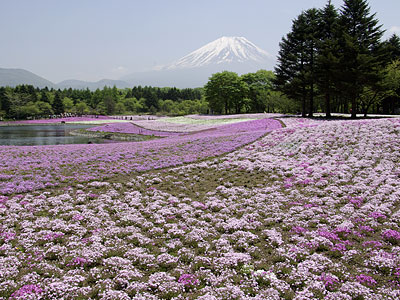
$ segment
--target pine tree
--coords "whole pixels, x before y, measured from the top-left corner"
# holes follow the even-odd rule
[[[4,114],[7,115],[9,111],[10,107],[10,104],[7,97],[6,92],[6,88],[4,87],[0,87],[0,111],[4,111]],[[1,118],[1,114],[0,116]]]
[[[384,47],[386,52],[387,58],[386,60],[389,64],[392,60],[393,61],[400,59],[400,38],[398,35],[394,34],[388,39],[388,40],[384,42]]]
[[[276,78],[274,82],[277,89],[289,97],[295,99],[301,98],[302,103],[302,116],[306,117],[306,104],[308,98],[309,108],[309,116],[313,116],[315,73],[315,62],[317,42],[318,11],[315,9],[309,9],[298,16],[293,22],[291,32],[287,36],[282,39],[278,56],[278,66],[275,68]]]
[[[159,108],[157,94],[150,88],[152,87],[145,87],[144,90],[143,97],[146,99],[145,102],[146,105],[149,110],[152,107],[157,110]]]
[[[342,31],[340,65],[343,91],[351,102],[351,117],[356,118],[358,100],[365,87],[379,80],[379,76],[380,72],[378,72],[380,61],[377,52],[379,48],[382,35],[381,26],[378,26],[378,21],[375,17],[375,14],[370,14],[370,9],[366,0],[344,0],[344,4],[341,10],[341,14],[340,23]]]
[[[319,37],[318,28],[320,18],[319,15],[319,11],[316,9],[310,9],[305,12],[306,23],[307,25],[305,28],[305,37],[304,35],[305,43],[306,64],[305,68],[306,72],[306,80],[308,84],[309,106],[309,117],[313,117],[314,105],[315,92],[316,72],[316,61],[318,41]]]
[[[318,55],[316,61],[316,69],[318,90],[323,94],[325,105],[325,109],[326,117],[331,117],[331,100],[332,96],[335,91],[335,83],[337,79],[338,65],[339,60],[336,54],[339,52],[338,35],[338,26],[339,16],[334,6],[333,6],[330,0],[327,5],[321,10],[320,15],[319,30]]]
[[[46,88],[42,90],[41,94],[40,101],[48,103],[50,102],[50,100],[47,94]]]
[[[64,113],[64,106],[59,92],[56,92],[55,95],[54,100],[52,106],[54,113],[58,115]]]

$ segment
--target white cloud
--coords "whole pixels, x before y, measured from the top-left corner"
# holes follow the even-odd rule
[[[393,26],[387,31],[391,34],[395,34],[393,33],[400,34],[400,26]]]
[[[114,73],[117,73],[122,74],[127,72],[127,68],[126,68],[122,66],[118,66],[118,67],[112,69],[113,74]]]

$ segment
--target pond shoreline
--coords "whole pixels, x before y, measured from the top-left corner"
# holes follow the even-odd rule
[[[108,140],[123,141],[127,141],[136,142],[149,140],[153,139],[160,138],[160,137],[144,135],[128,134],[111,132],[89,131],[88,131],[84,129],[78,129],[70,132],[69,133],[70,135],[75,136],[79,136],[93,138],[99,138]]]

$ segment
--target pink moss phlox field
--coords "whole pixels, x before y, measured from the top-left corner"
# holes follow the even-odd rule
[[[98,179],[103,179],[118,174],[129,174],[134,172],[175,166],[197,160],[219,155],[232,151],[238,147],[256,140],[267,132],[281,127],[279,121],[271,119],[263,119],[252,121],[244,122],[221,126],[213,130],[201,132],[183,136],[177,135],[172,135],[166,138],[142,142],[87,145],[26,146],[21,147],[13,146],[0,146],[0,173],[4,179],[0,181],[0,194],[22,193],[62,184],[81,183]]]
[[[180,135],[183,133],[174,132],[158,131],[157,131],[146,129],[138,126],[132,123],[110,123],[112,124],[107,124],[87,129],[89,131],[95,131],[115,133],[135,134],[142,135],[152,135],[160,137],[164,137]]]
[[[256,113],[250,114],[252,113],[246,113],[248,114],[232,115],[187,115],[186,117],[199,120],[214,120],[218,119],[243,118],[252,118],[257,119],[272,118],[276,118],[283,117],[284,115],[276,113]]]
[[[171,118],[164,118],[145,120],[141,119],[131,121],[136,125],[143,128],[154,131],[170,132],[193,133],[200,131],[214,129],[219,127],[223,124],[219,121],[227,121],[226,125],[227,124],[232,124],[238,122],[242,122],[246,119],[255,119],[276,118],[282,116],[279,114],[245,114],[241,115],[234,115],[236,116],[228,115],[224,116],[218,115],[207,116],[199,115],[191,115],[183,117]]]
[[[220,126],[220,124],[215,124],[211,125],[201,124],[196,125],[190,124],[179,124],[164,121],[161,119],[156,121],[152,120],[141,120],[133,121],[133,123],[142,128],[145,128],[152,131],[175,132],[190,133],[203,130],[211,129]]]
[[[30,297],[31,295],[33,300],[37,294],[41,294],[43,291],[39,286],[32,284],[28,284],[30,285],[25,285],[18,290],[11,294],[11,299],[30,299]]]
[[[38,299],[207,300],[323,300],[400,300],[400,248],[398,239],[400,231],[400,121],[390,119],[351,121],[310,121],[312,126],[296,125],[298,119],[281,118],[284,123],[292,125],[285,128],[267,120],[227,126],[194,135],[164,138],[154,142],[119,144],[80,149],[71,146],[71,152],[63,152],[63,147],[14,147],[26,151],[21,153],[11,147],[4,147],[23,157],[22,161],[10,160],[21,167],[26,160],[40,169],[39,159],[53,155],[48,149],[54,149],[75,163],[83,164],[82,169],[49,164],[48,177],[75,171],[74,177],[85,173],[94,177],[86,183],[0,197],[0,299]],[[192,163],[149,172],[134,173],[122,181],[104,179],[107,171],[116,166],[115,172],[127,165],[130,169],[177,154],[176,163],[189,150]],[[223,156],[201,161],[192,161],[196,156],[193,151],[204,151],[211,156],[217,147],[235,150]],[[134,155],[127,160],[128,151],[144,151],[145,158],[141,161]],[[23,177],[32,173],[28,167],[17,175]],[[115,159],[118,152],[126,155]],[[103,166],[106,173],[96,171]]]

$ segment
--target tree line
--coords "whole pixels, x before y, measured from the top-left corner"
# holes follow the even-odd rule
[[[36,88],[31,85],[20,85],[16,87],[0,87],[0,118],[8,119],[46,118],[56,115],[61,115],[65,114],[74,115],[92,114],[97,115],[132,114],[159,113],[173,115],[181,115],[199,113],[207,113],[208,107],[207,103],[204,97],[202,88],[189,88],[185,89],[171,88],[161,88],[146,86],[137,86],[121,90],[121,89],[106,87],[92,91],[88,89],[79,90],[70,88],[62,90],[58,90],[45,88]]]
[[[206,99],[208,103],[211,113],[223,114],[238,114],[243,112],[247,113],[268,112],[283,112],[281,113],[296,112],[298,109],[298,104],[294,101],[287,97],[281,92],[274,90],[274,81],[276,77],[272,71],[260,70],[256,72],[244,74],[240,76],[236,72],[225,71],[213,74],[205,86],[204,90]]]
[[[82,114],[126,114],[157,113],[175,115],[202,113],[229,114],[247,112],[267,112],[300,113],[304,116],[313,116],[314,112],[325,112],[328,118],[332,112],[350,113],[353,118],[359,113],[378,113],[395,114],[400,112],[400,38],[394,34],[387,40],[382,41],[383,32],[376,15],[371,13],[367,0],[344,0],[342,7],[338,9],[329,1],[322,9],[312,8],[302,12],[293,20],[291,30],[282,40],[279,46],[278,63],[274,71],[261,70],[239,76],[236,72],[225,71],[213,74],[203,88],[188,89],[148,87],[135,86],[131,89],[122,90],[106,87],[95,91],[70,89],[58,90],[40,89],[25,85],[14,87],[0,87],[0,118],[19,119],[65,113]]]
[[[301,107],[302,116],[313,116],[314,111],[324,111],[327,117],[331,117],[331,112],[351,113],[352,118],[356,117],[356,113],[398,113],[400,89],[400,38],[396,35],[392,35],[387,41],[382,41],[383,32],[375,14],[371,14],[368,2],[364,0],[345,0],[343,5],[338,11],[329,0],[325,7],[318,9],[314,8],[304,11],[293,21],[291,31],[281,40],[277,66],[275,70],[276,77],[274,81],[276,90],[297,101]]]
[[[240,76],[236,73],[227,71],[213,74],[204,88],[191,88],[179,89],[175,87],[169,88],[163,88],[147,86],[135,86],[131,89],[121,89],[106,87],[92,91],[88,89],[61,89],[36,88],[31,85],[20,85],[14,88],[10,87],[0,87],[0,119],[25,119],[46,118],[58,115],[78,115],[91,114],[95,115],[152,114],[178,115],[195,114],[212,114],[254,112],[294,112],[298,110],[298,104],[279,92],[273,90],[273,83],[275,76],[272,71],[260,70],[254,73],[248,73]]]

